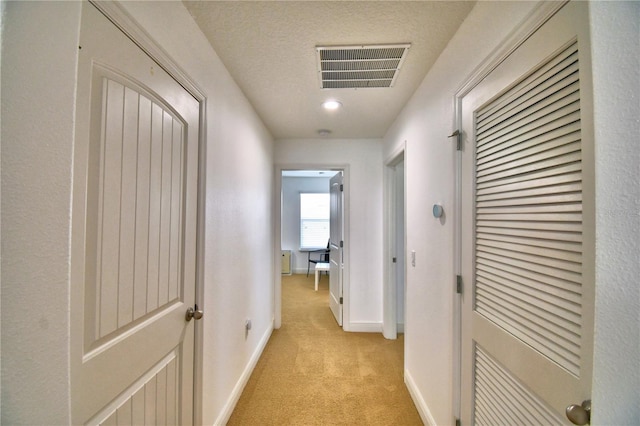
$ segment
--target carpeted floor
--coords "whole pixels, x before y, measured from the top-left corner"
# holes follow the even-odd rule
[[[328,307],[328,276],[322,276],[318,292],[314,292],[314,277],[301,275],[283,276],[282,286],[283,304],[281,329],[274,331],[228,423],[234,425],[422,425],[421,420],[403,381],[403,336],[394,341],[385,339],[379,333],[346,333],[337,325]]]

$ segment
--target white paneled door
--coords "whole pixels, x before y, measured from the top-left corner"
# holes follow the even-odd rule
[[[187,321],[186,310],[195,305],[196,265],[196,232],[199,102],[90,3],[83,5],[79,53],[76,138],[74,165],[71,334],[72,368],[72,420],[74,424],[193,424],[193,383],[194,321]]]
[[[594,225],[593,136],[591,120],[590,66],[587,3],[571,2],[564,6],[462,99],[464,145],[462,157],[462,232],[463,238],[462,269],[465,286],[462,297],[462,425],[564,424],[569,422],[565,413],[566,407],[590,399],[593,329],[594,257]]]
[[[330,281],[329,302],[330,308],[339,326],[343,325],[343,233],[343,172],[338,172],[330,179]]]

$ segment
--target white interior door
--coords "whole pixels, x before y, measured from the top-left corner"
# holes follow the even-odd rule
[[[462,102],[464,144],[462,158],[462,231],[463,239],[462,270],[465,286],[462,299],[462,424],[567,424],[565,407],[590,399],[593,335],[594,231],[593,135],[591,121],[590,58],[586,3],[568,3],[466,96]]]
[[[330,179],[330,286],[329,299],[330,308],[338,324],[343,326],[343,176],[341,171]]]
[[[76,141],[74,156],[74,174],[71,331],[72,353],[72,422],[76,424],[193,424],[193,377],[194,321],[186,321],[185,312],[195,304],[195,279],[199,103],[92,5],[86,2],[83,6],[78,73]]]

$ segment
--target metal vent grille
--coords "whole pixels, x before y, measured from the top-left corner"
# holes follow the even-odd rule
[[[318,72],[321,88],[371,88],[392,87],[395,83],[399,71],[406,57],[410,44],[397,45],[341,47],[316,47],[318,67]]]

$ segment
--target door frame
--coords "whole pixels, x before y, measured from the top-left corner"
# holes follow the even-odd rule
[[[204,302],[204,270],[205,208],[206,192],[205,188],[206,154],[206,95],[188,75],[119,3],[94,0],[88,0],[154,61],[160,65],[165,71],[196,99],[199,105],[199,129],[198,142],[199,156],[198,160],[196,240],[196,268],[195,299],[203,310],[207,308]],[[193,402],[194,424],[202,424],[203,352],[203,328],[202,321],[196,321],[194,335],[194,377]]]
[[[349,165],[333,165],[318,163],[312,164],[275,164],[274,171],[275,188],[273,204],[274,208],[274,243],[273,250],[274,280],[274,328],[279,329],[282,324],[282,277],[281,273],[282,217],[282,172],[290,170],[321,170],[342,171],[344,188],[343,195],[343,238],[345,242],[343,250],[343,330],[350,331],[349,312],[350,290],[349,283],[349,272],[350,268],[349,243],[349,194],[350,188]]]
[[[406,253],[403,257],[404,261],[402,265],[394,264],[393,257],[397,255],[398,248],[397,243],[397,192],[395,167],[406,159],[406,140],[388,158],[385,162],[383,204],[384,202],[384,237],[383,245],[384,249],[383,274],[384,279],[383,288],[383,336],[387,339],[397,339],[397,288],[398,284],[396,271],[399,266],[405,269],[405,287],[406,285]],[[404,205],[406,213],[406,161],[405,163],[404,181],[405,187],[405,194],[403,194]],[[404,226],[405,240],[406,245],[406,214]],[[406,326],[406,314],[405,316],[405,328]]]
[[[463,82],[454,95],[454,116],[452,134],[462,128],[462,100],[497,67],[504,61],[570,0],[563,0],[556,2],[539,2],[523,20],[505,38],[474,70]],[[453,398],[453,417],[454,423],[461,418],[462,382],[462,311],[461,294],[454,294],[452,326],[453,344],[452,352],[453,356],[452,382]],[[457,276],[461,276],[462,270],[462,188],[461,184],[462,174],[462,151],[458,150],[456,154],[455,187],[454,262],[454,283]],[[467,135],[460,134],[461,142],[461,148]],[[463,283],[463,290],[471,283]]]

